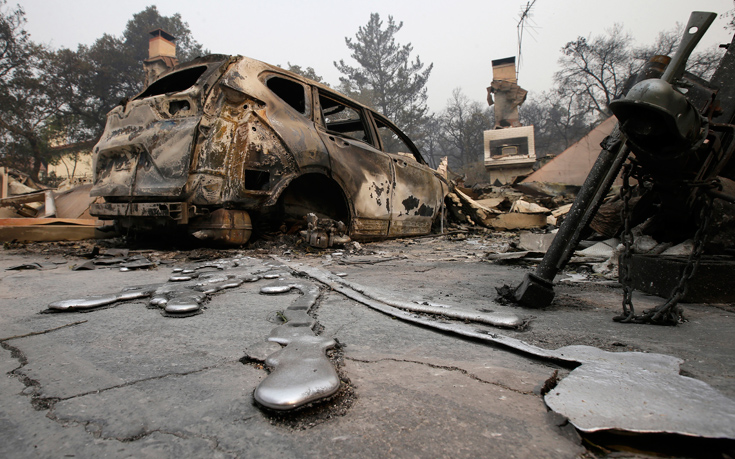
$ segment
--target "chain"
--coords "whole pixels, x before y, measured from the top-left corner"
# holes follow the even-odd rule
[[[681,310],[677,305],[686,295],[689,281],[695,276],[708,236],[707,231],[712,217],[712,197],[703,191],[704,187],[711,186],[711,182],[704,182],[699,186],[695,185],[695,203],[700,200],[701,204],[698,219],[698,226],[694,236],[694,246],[688,258],[687,263],[676,285],[665,303],[640,315],[635,315],[632,299],[633,289],[631,285],[631,254],[634,241],[631,225],[630,199],[632,192],[629,182],[633,169],[633,164],[629,162],[624,165],[623,176],[623,185],[620,192],[623,203],[621,214],[624,226],[622,235],[624,247],[624,251],[621,255],[619,265],[621,282],[623,286],[622,314],[613,319],[620,322],[648,323],[670,325],[675,325],[682,319]]]
[[[631,226],[631,213],[629,208],[632,192],[629,181],[633,166],[632,162],[626,162],[623,167],[623,182],[620,193],[623,202],[623,206],[621,212],[621,218],[624,226],[622,235],[624,250],[620,257],[619,262],[620,278],[623,288],[622,314],[614,318],[615,321],[624,322],[631,322],[635,316],[632,300],[633,289],[631,285],[630,263],[631,257],[631,250],[633,242],[633,236]]]
[[[678,302],[686,295],[689,281],[694,277],[698,268],[707,238],[707,230],[711,220],[712,198],[705,193],[701,192],[702,188],[697,188],[698,197],[697,200],[701,201],[701,207],[699,215],[699,224],[694,237],[694,246],[688,258],[687,263],[684,269],[677,285],[673,290],[668,301],[663,305],[649,311],[645,312],[641,319],[646,322],[650,322],[656,324],[676,324],[679,320],[681,316],[680,308],[677,307]]]

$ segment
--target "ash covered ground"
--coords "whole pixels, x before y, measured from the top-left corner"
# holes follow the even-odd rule
[[[240,258],[257,270],[283,260],[329,273],[399,301],[453,306],[482,312],[518,314],[526,324],[516,329],[498,329],[497,333],[549,350],[571,345],[586,345],[613,352],[629,351],[666,354],[682,359],[681,374],[703,381],[730,399],[735,398],[732,332],[735,316],[733,305],[683,304],[686,322],[675,327],[623,324],[611,321],[621,308],[622,291],[583,264],[573,264],[558,278],[555,301],[546,309],[526,309],[498,303],[496,287],[518,284],[535,260],[489,261],[488,254],[506,251],[517,242],[517,234],[485,232],[357,244],[326,250],[314,249],[287,238],[258,242],[243,250],[127,245],[116,239],[98,244],[97,254],[116,248],[128,249],[123,258],[144,257],[151,266],[121,270],[118,264],[97,265],[95,270],[72,270],[92,259],[96,247],[93,243],[6,244],[0,266],[2,369],[0,452],[5,457],[96,457],[245,456],[342,457],[346,456],[579,457],[619,455],[620,439],[581,434],[544,404],[543,394],[575,367],[532,357],[499,345],[435,330],[391,317],[322,285],[322,295],[310,313],[318,323],[314,333],[335,339],[340,345],[328,353],[342,380],[339,394],[289,413],[272,412],[255,404],[252,391],[269,375],[258,351],[297,292],[271,297],[258,293],[265,280],[213,293],[203,304],[199,315],[171,319],[136,299],[84,311],[44,314],[52,301],[118,292],[123,287],[165,283],[175,269],[223,259]],[[660,434],[626,436],[627,455],[695,456],[702,452],[731,453],[731,442],[707,442],[674,436],[677,450],[662,450]],[[651,308],[663,300],[636,293],[636,308]],[[36,263],[36,269],[6,269]]]

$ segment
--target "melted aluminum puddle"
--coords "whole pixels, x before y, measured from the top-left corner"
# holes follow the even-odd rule
[[[339,274],[334,274],[336,281],[352,290],[372,299],[392,307],[407,311],[418,313],[429,314],[463,321],[474,322],[502,328],[520,328],[526,324],[526,320],[514,314],[508,313],[488,312],[464,310],[450,305],[439,304],[426,302],[422,303],[410,302],[402,301],[387,297],[375,291],[370,291],[364,287],[346,280]]]
[[[326,351],[336,346],[336,340],[315,335],[313,331],[316,321],[308,314],[320,295],[320,290],[315,284],[301,280],[286,280],[282,274],[268,272],[275,270],[273,266],[257,271],[247,265],[247,259],[235,259],[204,263],[190,268],[175,268],[167,283],[124,288],[119,293],[56,301],[49,304],[49,311],[82,311],[136,299],[149,298],[148,306],[163,309],[164,315],[171,317],[187,317],[200,312],[203,304],[211,295],[219,291],[262,279],[278,279],[273,284],[260,288],[262,294],[280,294],[298,290],[302,294],[282,312],[286,322],[272,330],[267,340],[283,347],[266,358],[265,363],[272,371],[254,390],[254,399],[265,407],[276,410],[290,410],[335,394],[340,386],[340,379],[331,362],[326,355]]]
[[[546,403],[553,410],[566,416],[579,429],[586,432],[613,429],[644,433],[666,432],[711,438],[735,438],[735,402],[726,397],[703,381],[680,375],[679,368],[683,360],[668,355],[632,352],[609,352],[586,346],[567,346],[553,351],[561,358],[571,359],[582,364],[575,369],[545,396]]]
[[[581,364],[544,397],[547,405],[556,412],[565,416],[581,431],[592,432],[609,429],[643,433],[672,433],[697,437],[735,439],[735,403],[704,382],[678,374],[681,359],[662,354],[629,352],[609,352],[588,346],[568,346],[553,350],[544,349],[507,336],[466,324],[437,321],[376,299],[381,296],[366,288],[350,283],[321,269],[309,267],[275,258],[291,269],[317,280],[336,291],[373,309],[406,321],[508,347],[537,357],[554,361]]]
[[[91,296],[79,299],[71,299],[52,302],[48,305],[49,311],[68,311],[85,310],[136,299],[149,298],[148,306],[162,309],[164,315],[172,317],[186,317],[200,313],[203,305],[212,294],[225,289],[240,287],[244,283],[254,282],[269,275],[261,275],[263,271],[257,272],[247,266],[247,259],[224,259],[200,264],[189,268],[175,268],[167,283],[123,288],[119,293]]]
[[[279,279],[276,283],[260,288],[263,294],[284,294],[294,289],[300,291],[301,295],[287,308],[283,312],[286,322],[271,331],[268,341],[280,344],[282,348],[267,357],[265,363],[271,370],[270,374],[259,384],[254,393],[255,400],[264,406],[275,410],[290,410],[335,394],[340,386],[340,379],[334,367],[326,354],[327,350],[335,347],[336,343],[333,339],[315,335],[313,331],[316,321],[308,314],[320,295],[320,290],[316,285],[304,281]]]

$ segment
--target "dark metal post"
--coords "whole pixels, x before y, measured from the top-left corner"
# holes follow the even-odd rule
[[[546,254],[534,273],[527,273],[522,282],[513,292],[513,299],[525,307],[544,307],[550,304],[554,297],[553,284],[554,277],[566,265],[579,241],[582,231],[599,207],[628,155],[629,150],[621,139],[619,125],[606,140],[605,146],[586,179],[570,211],[566,217]],[[716,17],[716,13],[692,12],[680,44],[673,58],[660,78],[669,83],[675,83],[683,74],[686,62],[693,49]]]
[[[606,147],[601,152],[592,168],[574,202],[570,211],[566,216],[548,251],[534,273],[527,273],[522,282],[515,290],[514,300],[524,306],[537,308],[548,306],[554,298],[553,281],[558,272],[565,266],[578,243],[583,229],[596,212],[618,174],[623,163],[628,155],[628,149],[620,139],[620,134],[617,126],[610,137]]]

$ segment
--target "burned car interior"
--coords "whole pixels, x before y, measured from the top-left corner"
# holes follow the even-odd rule
[[[141,99],[158,95],[175,93],[184,91],[196,84],[199,79],[207,70],[207,66],[199,66],[190,68],[177,72],[172,73],[154,82],[139,95],[135,99]]]
[[[359,110],[337,101],[324,94],[320,93],[319,100],[322,111],[322,117],[325,127],[328,131],[332,132],[365,142],[374,146],[370,139],[369,140],[365,121]]]

